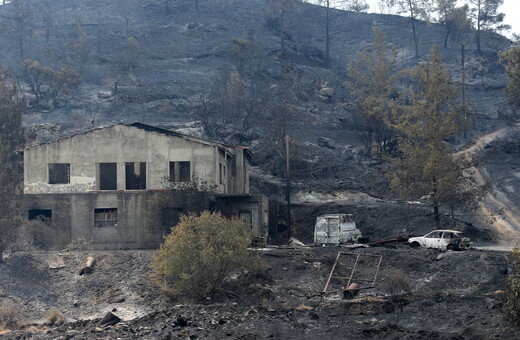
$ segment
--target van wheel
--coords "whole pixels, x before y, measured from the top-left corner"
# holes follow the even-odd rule
[[[420,247],[420,244],[417,242],[412,242],[410,245],[410,247],[415,248]]]

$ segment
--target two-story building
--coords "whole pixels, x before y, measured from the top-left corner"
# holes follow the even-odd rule
[[[177,222],[178,214],[200,211],[206,209],[217,209],[227,216],[235,216],[247,221],[258,235],[267,236],[269,221],[269,202],[266,196],[249,194],[249,171],[250,153],[248,149],[224,144],[138,123],[100,128],[51,142],[29,147],[24,150],[24,201],[28,219],[44,219],[68,242],[78,239],[90,240],[96,249],[141,248],[155,248],[162,240],[161,235]],[[162,208],[163,213],[150,205],[161,195],[178,195],[170,206]],[[158,215],[165,214],[163,218],[149,219],[150,213]],[[195,187],[205,187],[206,193],[191,189]],[[163,225],[154,227],[151,222]]]

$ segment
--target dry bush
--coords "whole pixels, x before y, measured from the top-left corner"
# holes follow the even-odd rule
[[[51,324],[56,326],[61,325],[64,323],[64,317],[63,315],[57,308],[53,307],[49,309],[47,313],[47,323]]]
[[[22,323],[20,320],[19,310],[13,301],[8,299],[4,299],[0,305],[0,326],[4,328],[12,329],[16,329],[20,327]]]
[[[383,287],[386,292],[391,295],[391,300],[394,305],[394,307],[397,311],[396,316],[396,324],[399,324],[400,320],[400,314],[403,310],[403,306],[406,301],[404,296],[411,293],[412,291],[408,275],[404,271],[397,269],[392,269],[387,272],[386,280],[384,280]]]
[[[11,246],[17,250],[45,250],[56,249],[65,244],[66,240],[65,234],[57,229],[56,225],[55,225],[49,221],[38,219],[25,221],[19,226],[14,244]]]
[[[404,271],[397,269],[389,270],[386,278],[384,281],[384,287],[385,291],[393,297],[396,297],[411,293],[411,288],[408,275]]]

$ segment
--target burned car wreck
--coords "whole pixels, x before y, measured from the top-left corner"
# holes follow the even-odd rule
[[[415,237],[409,238],[408,242],[411,247],[421,247],[442,249],[455,250],[461,250],[469,248],[470,244],[470,239],[463,236],[462,232],[453,230],[435,230],[425,235],[420,237]]]

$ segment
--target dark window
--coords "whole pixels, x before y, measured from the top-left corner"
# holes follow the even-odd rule
[[[117,226],[118,221],[118,217],[117,208],[104,208],[100,209],[94,209],[94,226],[102,228],[103,227],[113,227]]]
[[[48,209],[30,209],[28,212],[28,216],[29,220],[39,220],[48,223],[50,223],[52,219],[52,210]]]
[[[49,184],[63,184],[70,183],[70,164],[66,163],[50,163],[48,164],[49,176]]]
[[[190,182],[191,180],[191,169],[190,162],[188,161],[183,161],[181,162],[170,162],[170,181],[177,182]]]
[[[146,189],[146,162],[126,162],[125,165],[125,171],[126,177],[125,181],[127,190],[133,190]]]
[[[99,163],[99,190],[117,190],[117,163]]]
[[[238,216],[238,218],[244,221],[245,222],[250,226],[252,226],[252,211],[239,211]]]
[[[430,233],[424,237],[428,238],[441,238],[441,233],[439,232],[432,232]]]

